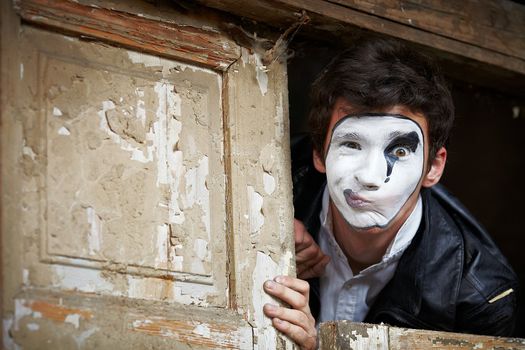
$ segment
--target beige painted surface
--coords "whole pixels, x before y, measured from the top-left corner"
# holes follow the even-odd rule
[[[2,45],[2,62],[1,195],[3,341],[5,349],[184,348],[291,348],[291,344],[278,336],[262,313],[262,305],[271,299],[262,291],[262,282],[279,274],[293,274],[292,211],[288,130],[286,65],[279,60],[264,68],[257,55],[242,49],[243,56],[224,73],[69,36],[23,25],[10,33],[4,29],[2,39],[10,38],[9,45]]]

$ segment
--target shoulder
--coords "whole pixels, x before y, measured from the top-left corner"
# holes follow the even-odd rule
[[[441,220],[445,220],[447,229],[451,235],[455,236],[462,241],[463,258],[461,272],[461,278],[457,297],[456,312],[456,330],[464,332],[497,335],[511,335],[514,327],[516,312],[518,280],[507,260],[498,248],[489,234],[461,203],[441,186],[431,189],[427,203],[433,207],[432,213],[441,213]]]

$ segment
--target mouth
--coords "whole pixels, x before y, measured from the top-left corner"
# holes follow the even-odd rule
[[[343,191],[345,198],[348,205],[353,208],[361,208],[365,206],[371,202],[368,201],[356,193],[349,189],[347,189]]]

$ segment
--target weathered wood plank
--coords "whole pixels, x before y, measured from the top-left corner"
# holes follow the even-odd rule
[[[525,339],[483,336],[479,335],[422,330],[410,329],[362,323],[355,323],[348,321],[323,322],[320,327],[320,349],[412,349],[416,350],[431,349],[501,349],[525,349]]]
[[[517,53],[515,51],[520,45],[513,47],[514,53],[502,52],[484,47],[473,39],[455,38],[454,33],[448,37],[425,28],[415,26],[419,23],[411,24],[402,19],[396,21],[369,13],[361,9],[355,9],[330,1],[306,0],[258,0],[247,3],[243,2],[241,7],[239,0],[196,0],[201,4],[240,16],[250,18],[284,30],[297,20],[301,16],[301,12],[305,10],[310,19],[309,23],[301,28],[301,33],[317,38],[321,38],[339,43],[350,42],[364,30],[379,34],[383,34],[409,41],[435,51],[442,52],[447,61],[460,65],[467,64],[473,66],[479,63],[486,66],[482,71],[501,71],[494,73],[502,79],[501,85],[506,85],[510,73],[525,74],[525,49]],[[505,14],[513,24],[508,25],[509,31],[515,31],[518,27],[523,26],[521,13],[522,9],[518,8],[515,15]],[[458,20],[452,14],[448,14],[449,22]],[[505,41],[505,37],[498,35],[493,40]],[[435,20],[434,27],[447,19]],[[517,88],[511,82],[508,90],[512,91]],[[498,44],[500,48],[506,47],[508,43],[502,42]],[[480,33],[477,38],[485,37],[486,33]],[[454,28],[454,24],[449,24],[447,28]],[[514,37],[513,41],[520,40],[520,37]],[[488,13],[484,17],[491,18]],[[497,19],[498,24],[503,20]]]
[[[366,0],[328,0],[330,2],[403,24],[443,36],[455,40],[467,43],[521,59],[525,59],[525,8],[509,1],[478,1],[468,0],[459,2],[455,1],[444,1],[426,0],[418,1],[396,0],[376,0],[372,1]]]
[[[24,291],[16,297],[12,333],[15,340],[28,348],[35,348],[38,339],[48,339],[67,348],[76,348],[71,343],[83,348],[98,348],[102,344],[113,349],[136,348],[181,349],[206,348],[252,349],[252,328],[247,322],[240,320],[237,314],[231,310],[223,309],[204,309],[192,306],[174,307],[162,302],[129,300],[120,298],[85,294],[80,299],[78,293],[38,291]]]
[[[240,55],[240,50],[237,44],[217,31],[210,28],[197,27],[150,19],[126,12],[79,4],[70,0],[15,0],[15,7],[20,16],[26,21],[40,25],[49,26],[78,35],[90,37],[138,50],[202,65],[213,69],[226,70]]]

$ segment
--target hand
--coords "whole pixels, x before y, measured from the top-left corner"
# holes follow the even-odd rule
[[[295,247],[296,253],[297,275],[298,277],[305,280],[314,277],[320,277],[324,271],[325,267],[330,262],[330,257],[324,254],[312,237],[307,231],[305,227],[301,221],[294,219],[294,225]]]
[[[309,286],[308,282],[295,278],[287,276],[277,276],[273,281],[269,280],[264,283],[264,290],[269,294],[289,305],[291,308],[284,307],[268,304],[264,305],[263,310],[266,316],[272,319],[273,326],[292,340],[303,350],[315,349],[317,342],[317,332],[315,326],[315,320],[311,313],[309,306]]]

